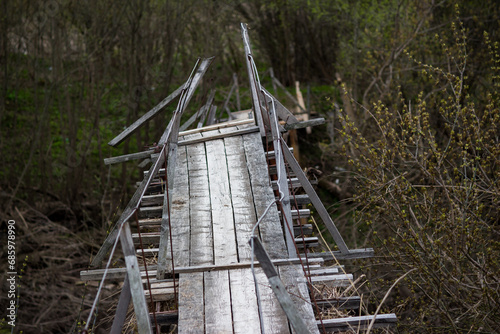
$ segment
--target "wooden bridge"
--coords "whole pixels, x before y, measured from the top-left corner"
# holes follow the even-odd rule
[[[323,123],[323,119],[301,122],[260,85],[248,38],[246,27],[241,25],[253,104],[252,110],[230,113],[226,120],[217,120],[212,93],[207,103],[181,126],[180,119],[213,59],[199,60],[187,82],[108,144],[116,146],[159,112],[164,106],[178,98],[177,108],[158,144],[147,151],[106,159],[107,164],[145,158],[151,165],[126,208],[92,262],[98,268],[110,252],[109,259],[103,268],[80,272],[82,279],[88,280],[123,279],[124,282],[111,332],[121,334],[130,300],[133,304],[138,333],[160,333],[163,325],[177,324],[178,333],[316,333],[371,327],[388,326],[396,322],[395,315],[361,315],[332,319],[321,319],[320,311],[328,307],[356,310],[360,308],[360,298],[356,296],[328,298],[317,292],[316,285],[340,288],[354,284],[352,275],[345,273],[342,266],[323,267],[323,258],[307,251],[319,241],[312,235],[312,226],[300,222],[311,214],[304,206],[312,203],[337,244],[338,250],[328,254],[338,259],[373,256],[373,249],[352,250],[348,248],[307,178],[282,137],[282,133],[288,130]],[[109,268],[118,243],[120,241],[126,268]],[[100,292],[100,288],[88,320],[93,316]],[[299,187],[305,194],[297,195]]]

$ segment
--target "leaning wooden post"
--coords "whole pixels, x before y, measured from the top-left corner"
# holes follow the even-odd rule
[[[131,295],[133,302],[135,315],[137,320],[138,332],[141,334],[152,334],[151,326],[148,307],[146,301],[140,270],[136,255],[129,223],[125,222],[123,226],[123,230],[120,236],[120,239],[127,269],[127,275],[129,280]]]
[[[340,250],[344,254],[348,254],[350,252],[341,235],[321,201],[298,163],[293,155],[290,151],[284,140],[280,140],[284,148],[283,151],[288,164],[299,180],[303,188],[308,195],[312,203],[316,209]]]
[[[282,308],[296,333],[300,334],[304,333],[305,334],[310,332],[304,321],[300,316],[301,312],[297,309],[279,276],[267,253],[263,247],[258,237],[252,236],[249,242],[251,246],[253,245],[254,252],[261,266],[269,281],[271,288],[276,296]]]

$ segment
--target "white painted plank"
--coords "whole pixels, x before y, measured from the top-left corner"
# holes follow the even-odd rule
[[[231,297],[234,333],[239,333],[243,334],[252,333],[260,333],[261,331],[255,287],[252,273],[250,269],[237,269],[229,271],[230,281]]]
[[[228,169],[224,143],[224,139],[218,139],[205,142],[208,171],[213,230],[214,246],[214,260],[216,265],[222,265],[238,262],[237,255],[235,233],[233,213],[228,173]],[[211,131],[202,134],[209,136],[215,133]],[[218,132],[217,129],[212,131]]]
[[[230,292],[229,275],[227,270],[220,271],[204,272],[204,287],[205,293],[204,297],[205,301],[205,332],[208,334],[213,333],[220,334],[233,333],[231,306]]]

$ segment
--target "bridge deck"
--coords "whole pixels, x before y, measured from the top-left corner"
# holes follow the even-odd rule
[[[179,147],[171,211],[174,263],[174,267],[183,267],[211,265],[220,266],[250,262],[252,250],[248,242],[255,223],[274,199],[261,137],[257,132],[235,136],[233,132],[253,126],[248,124],[183,135],[180,140],[189,140],[212,137],[223,132],[226,137]],[[181,273],[179,277],[179,333],[252,333],[261,332],[256,293],[252,274],[249,268]],[[259,267],[257,270],[264,328],[267,333],[289,333],[288,321],[270,287],[267,279]],[[273,259],[284,259],[288,257],[278,211],[274,203],[258,229],[263,245]],[[313,333],[317,327],[311,307],[304,302],[309,300],[305,281],[297,282],[302,273],[296,266],[284,266],[280,268],[284,282],[294,289],[308,319]]]

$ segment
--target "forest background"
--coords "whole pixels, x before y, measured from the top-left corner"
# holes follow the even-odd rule
[[[172,106],[118,148],[107,147],[107,142],[184,82],[199,55],[217,57],[192,104],[191,114],[203,103],[210,89],[217,88],[215,103],[223,104],[236,72],[239,81],[242,108],[251,107],[239,24],[246,21],[264,87],[271,88],[268,69],[293,93],[298,80],[312,115],[325,118],[328,124],[314,128],[311,135],[300,129],[301,165],[323,171],[318,190],[350,247],[374,247],[376,258],[354,264],[358,275],[367,275],[363,288],[368,302],[378,305],[391,285],[406,273],[383,304],[383,312],[396,312],[401,320],[395,332],[498,333],[500,329],[499,135],[500,113],[500,2],[495,0],[474,1],[404,0],[272,0],[268,1],[150,0],[46,0],[38,1],[2,0],[0,6],[0,164],[1,272],[6,274],[6,220],[15,219],[17,230],[17,260],[23,271],[17,332],[76,332],[96,292],[79,280],[79,271],[86,267],[131,194],[140,171],[134,163],[105,167],[103,158],[140,151],[158,139],[171,115]],[[2,278],[1,310],[7,303],[5,282]],[[107,311],[103,301],[99,319],[103,322]],[[231,99],[229,109],[236,110],[236,100]],[[279,98],[288,101],[282,91]]]

